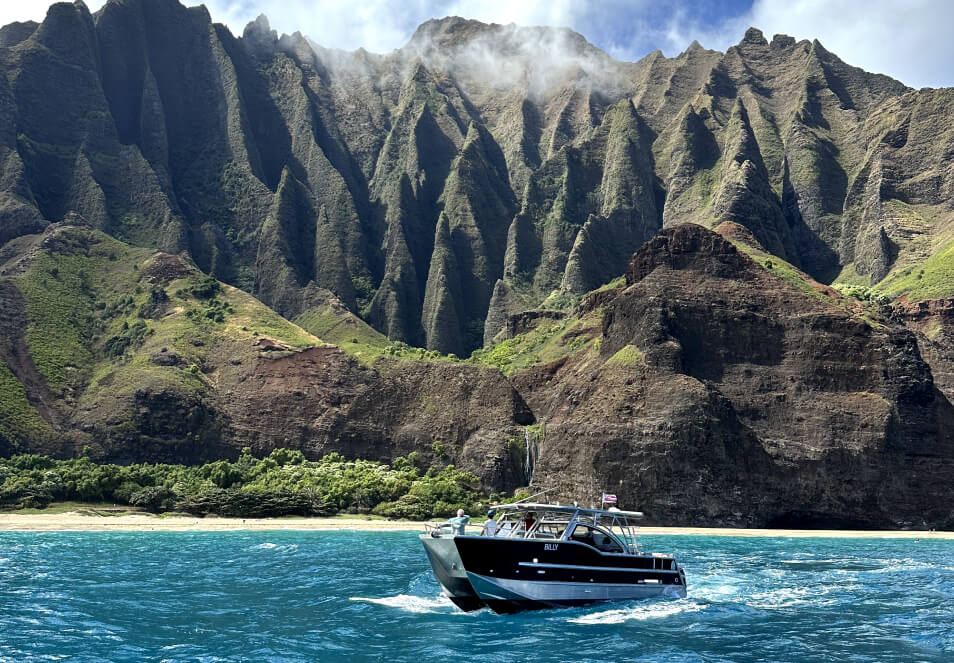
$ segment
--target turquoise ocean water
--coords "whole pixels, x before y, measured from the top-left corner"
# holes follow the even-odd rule
[[[441,597],[414,532],[270,532],[0,533],[0,661],[328,661],[351,660],[422,661],[439,660],[498,661],[826,661],[954,661],[954,541],[648,536],[641,538],[646,549],[675,552],[688,573],[688,599],[617,604],[499,616],[485,610],[464,615]]]

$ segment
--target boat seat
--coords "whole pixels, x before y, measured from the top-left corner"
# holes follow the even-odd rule
[[[622,552],[622,549],[617,545],[613,541],[610,537],[602,534],[596,534],[594,538],[594,544],[596,548],[604,552]]]

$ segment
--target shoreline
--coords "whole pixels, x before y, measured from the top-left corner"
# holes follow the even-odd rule
[[[309,530],[320,531],[345,530],[376,531],[423,531],[424,522],[376,520],[358,516],[351,518],[240,518],[208,517],[204,518],[173,516],[163,517],[147,514],[128,514],[113,516],[87,515],[75,512],[54,514],[32,514],[0,513],[0,532],[9,531],[29,532],[52,531],[231,531]],[[954,532],[917,530],[812,530],[645,526],[638,529],[641,535],[666,535],[753,537],[839,538],[866,538],[939,539],[954,540]]]

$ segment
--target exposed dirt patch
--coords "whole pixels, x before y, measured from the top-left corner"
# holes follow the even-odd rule
[[[164,284],[176,279],[188,277],[197,271],[188,265],[178,256],[166,253],[157,253],[144,265],[141,276],[151,284]]]

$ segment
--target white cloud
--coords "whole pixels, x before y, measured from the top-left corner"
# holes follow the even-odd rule
[[[0,25],[5,25],[17,21],[23,22],[31,20],[39,22],[43,20],[48,7],[51,3],[47,0],[0,0]],[[92,10],[94,5],[89,5]]]
[[[865,0],[756,0],[750,11],[715,25],[702,25],[692,20],[692,13],[683,7],[674,11],[667,25],[663,50],[672,57],[694,39],[706,47],[721,50],[739,42],[747,27],[754,26],[762,30],[769,41],[777,32],[799,39],[817,39],[829,50],[849,64],[871,72],[887,74],[913,87],[931,86],[938,87],[954,85],[954,41],[950,37],[950,26],[954,24],[954,3],[949,0]]]
[[[466,0],[454,0],[447,4],[447,15],[456,15],[483,21],[503,24],[514,23],[521,25],[547,25],[561,27],[569,27],[584,9],[581,3],[575,3],[570,0],[553,0],[549,2],[515,2],[511,0],[486,0],[482,2],[474,2]]]
[[[867,0],[863,3],[851,0],[757,0],[751,20],[769,36],[778,31],[798,38],[817,39],[829,50],[848,63],[873,72],[888,74],[913,87],[954,85],[954,42],[949,35],[954,21],[954,3],[947,0]]]
[[[205,0],[212,16],[239,35],[247,22],[264,12],[276,30],[287,33],[300,31],[321,45],[352,50],[361,46],[376,52],[387,52],[404,44],[418,25],[429,18],[456,15],[505,24],[566,26],[574,29],[618,58],[634,59],[659,46],[670,56],[682,51],[694,38],[707,47],[723,50],[740,40],[745,28],[752,24],[763,30],[769,39],[776,32],[819,41],[849,64],[896,77],[909,85],[954,85],[954,41],[947,35],[954,22],[954,1],[941,0],[756,0],[748,12],[710,24],[699,24],[696,0],[676,0],[662,8],[658,0],[603,0],[594,3],[575,0],[283,0]],[[0,0],[0,25],[16,20],[43,20],[48,0]],[[98,9],[103,0],[89,0],[90,10]],[[199,0],[186,0],[186,4],[199,4]]]
[[[338,0],[263,0],[255,2],[248,0],[206,0],[205,4],[216,21],[224,23],[237,35],[241,34],[245,25],[262,13],[267,16],[272,27],[282,33],[300,32],[322,46],[352,50],[362,47],[373,52],[386,52],[403,45],[419,23],[431,17],[426,6],[434,3],[423,0],[405,0],[398,2],[387,0],[360,0],[353,2],[342,2]],[[201,4],[196,0],[186,0],[185,4],[192,5]]]

